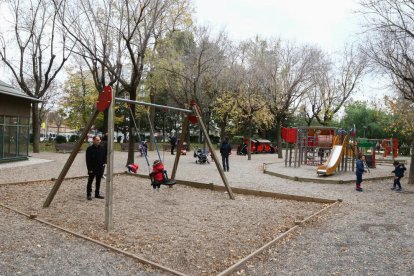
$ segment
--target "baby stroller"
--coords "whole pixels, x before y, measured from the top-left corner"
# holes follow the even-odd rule
[[[196,164],[204,164],[208,163],[209,164],[208,158],[207,158],[208,156],[202,149],[198,148],[197,147],[194,151],[194,156],[196,159]]]
[[[244,144],[240,144],[237,149],[237,155],[246,155],[247,153],[247,145],[243,143]]]

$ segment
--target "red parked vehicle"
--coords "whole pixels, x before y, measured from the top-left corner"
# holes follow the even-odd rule
[[[272,145],[271,141],[264,139],[251,139],[251,153],[257,154],[258,153],[274,153],[278,152],[276,147]],[[238,146],[237,150],[237,154],[241,155],[245,155],[247,154],[248,144],[248,139],[243,139],[243,143]]]

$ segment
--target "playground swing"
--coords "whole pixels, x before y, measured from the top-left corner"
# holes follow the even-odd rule
[[[162,165],[160,167],[162,175],[162,181],[160,182],[155,179],[155,175],[159,172],[155,171],[151,172],[151,167],[150,163],[148,159],[148,156],[145,152],[144,156],[148,167],[149,175],[151,181],[151,185],[162,184],[160,185],[165,185],[171,187],[176,184],[176,180],[170,180],[167,172]],[[138,141],[141,145],[141,139],[139,130],[137,126],[135,118],[134,118],[130,104],[128,104],[131,116],[132,119],[136,130],[138,135]],[[156,141],[155,137],[154,136],[153,140],[160,163],[161,163],[161,159],[157,142]],[[152,133],[154,133],[153,127],[150,119],[148,114],[147,112],[147,116],[150,127]]]
[[[195,101],[191,102],[191,110],[137,101],[119,98],[115,98],[111,86],[105,86],[103,90],[100,94],[95,108],[88,121],[79,139],[56,180],[45,201],[43,207],[49,207],[60,187],[66,175],[74,161],[87,135],[100,112],[108,111],[108,133],[114,133],[114,102],[117,101],[138,104],[138,105],[151,106],[158,108],[174,110],[186,113],[195,113],[196,117],[199,121],[200,126],[206,138],[207,143],[210,149],[214,148],[207,134],[207,129],[202,121],[200,111]],[[105,206],[105,229],[110,231],[113,227],[112,211],[113,202],[113,175],[114,153],[113,147],[115,142],[110,138],[107,144],[108,156],[107,160],[108,176],[106,179],[106,190],[107,196],[105,196],[106,201]],[[214,151],[211,151],[215,163],[225,186],[230,199],[235,199],[226,177],[222,169],[217,161],[218,159]],[[186,134],[186,130],[188,126],[189,118],[185,116],[183,124],[179,148],[182,148],[182,143]],[[175,179],[175,175],[178,167],[179,159],[181,155],[177,154],[176,156],[172,173],[172,179]],[[173,182],[168,181],[168,175],[165,179],[171,185]]]

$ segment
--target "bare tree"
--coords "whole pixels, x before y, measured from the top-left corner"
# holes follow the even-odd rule
[[[345,50],[339,66],[336,66],[334,62],[325,61],[321,63],[318,69],[314,71],[313,80],[315,85],[313,88],[313,95],[310,96],[312,114],[317,121],[322,125],[328,125],[332,120],[334,116],[343,106],[353,93],[356,93],[358,86],[363,78],[367,68],[367,60],[364,54],[351,48]]]
[[[71,37],[81,49],[80,53],[93,64],[94,62],[107,71],[107,76],[113,76],[113,81],[118,82],[122,92],[127,93],[132,101],[137,99],[137,91],[142,87],[142,80],[145,74],[146,57],[147,49],[153,46],[157,39],[166,30],[166,26],[172,22],[171,15],[176,21],[182,13],[174,12],[181,1],[167,0],[105,0],[94,2],[87,0],[79,0],[81,10],[72,5],[70,17],[64,11],[60,14],[65,14],[64,27]],[[130,120],[129,131],[129,151],[127,163],[134,163],[134,157],[133,120]],[[96,79],[101,79],[105,78],[105,72],[101,72]],[[134,106],[131,104],[132,112],[131,116],[135,116]],[[102,43],[94,43],[98,37]],[[98,67],[94,65],[90,70],[94,70]]]
[[[225,33],[221,32],[217,35],[212,35],[210,29],[206,27],[197,27],[194,32],[194,36],[189,34],[182,33],[171,46],[180,49],[171,50],[164,52],[163,59],[159,73],[168,75],[169,82],[165,86],[169,92],[168,94],[179,106],[187,106],[193,99],[197,102],[203,113],[204,119],[209,129],[213,103],[221,91],[218,82],[223,71],[227,66],[227,55],[230,45]],[[167,54],[176,52],[174,56]],[[202,139],[200,131],[200,140]]]
[[[366,32],[369,36],[365,51],[375,65],[379,65],[380,70],[389,76],[393,85],[405,99],[414,102],[414,17],[413,19],[414,4],[414,0],[362,0],[361,3],[362,8],[360,12],[364,15],[367,22],[365,28]],[[409,183],[414,184],[414,155],[411,155],[411,161],[409,179]],[[414,134],[411,144],[411,148],[414,152]]]
[[[1,45],[0,56],[2,60],[10,70],[19,87],[29,96],[40,99],[44,99],[46,92],[50,89],[52,84],[56,81],[56,77],[69,57],[70,52],[66,51],[66,34],[59,29],[57,17],[57,11],[52,1],[46,0],[20,1],[8,0],[3,2],[5,2],[13,16],[12,24],[12,30],[6,33],[1,35]],[[40,116],[43,106],[36,103],[32,103],[32,112],[33,151],[37,153],[39,149],[41,117]]]
[[[59,136],[62,125],[65,123],[65,113],[63,109],[60,109],[53,111],[48,114],[49,116],[49,123],[53,123],[56,125],[57,129],[57,136],[58,134]]]
[[[269,108],[275,117],[276,129],[276,136],[278,148],[281,149],[281,129],[289,115],[293,114],[297,109],[303,97],[311,88],[311,74],[320,56],[320,51],[308,46],[301,46],[288,42],[284,43],[279,40],[261,40],[257,37],[256,40],[251,42],[252,47],[250,51],[257,69],[260,73],[266,92],[265,94]],[[278,157],[282,159],[282,151],[278,150]]]

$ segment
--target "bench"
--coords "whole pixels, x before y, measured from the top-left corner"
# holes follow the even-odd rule
[[[57,144],[56,142],[55,147],[56,152],[64,152],[62,153],[72,152],[75,146],[75,144],[73,143],[65,143]]]
[[[129,143],[120,143],[121,147],[121,151],[128,151],[129,147]],[[140,152],[141,150],[141,145],[138,143],[134,143],[134,151],[136,152]]]

